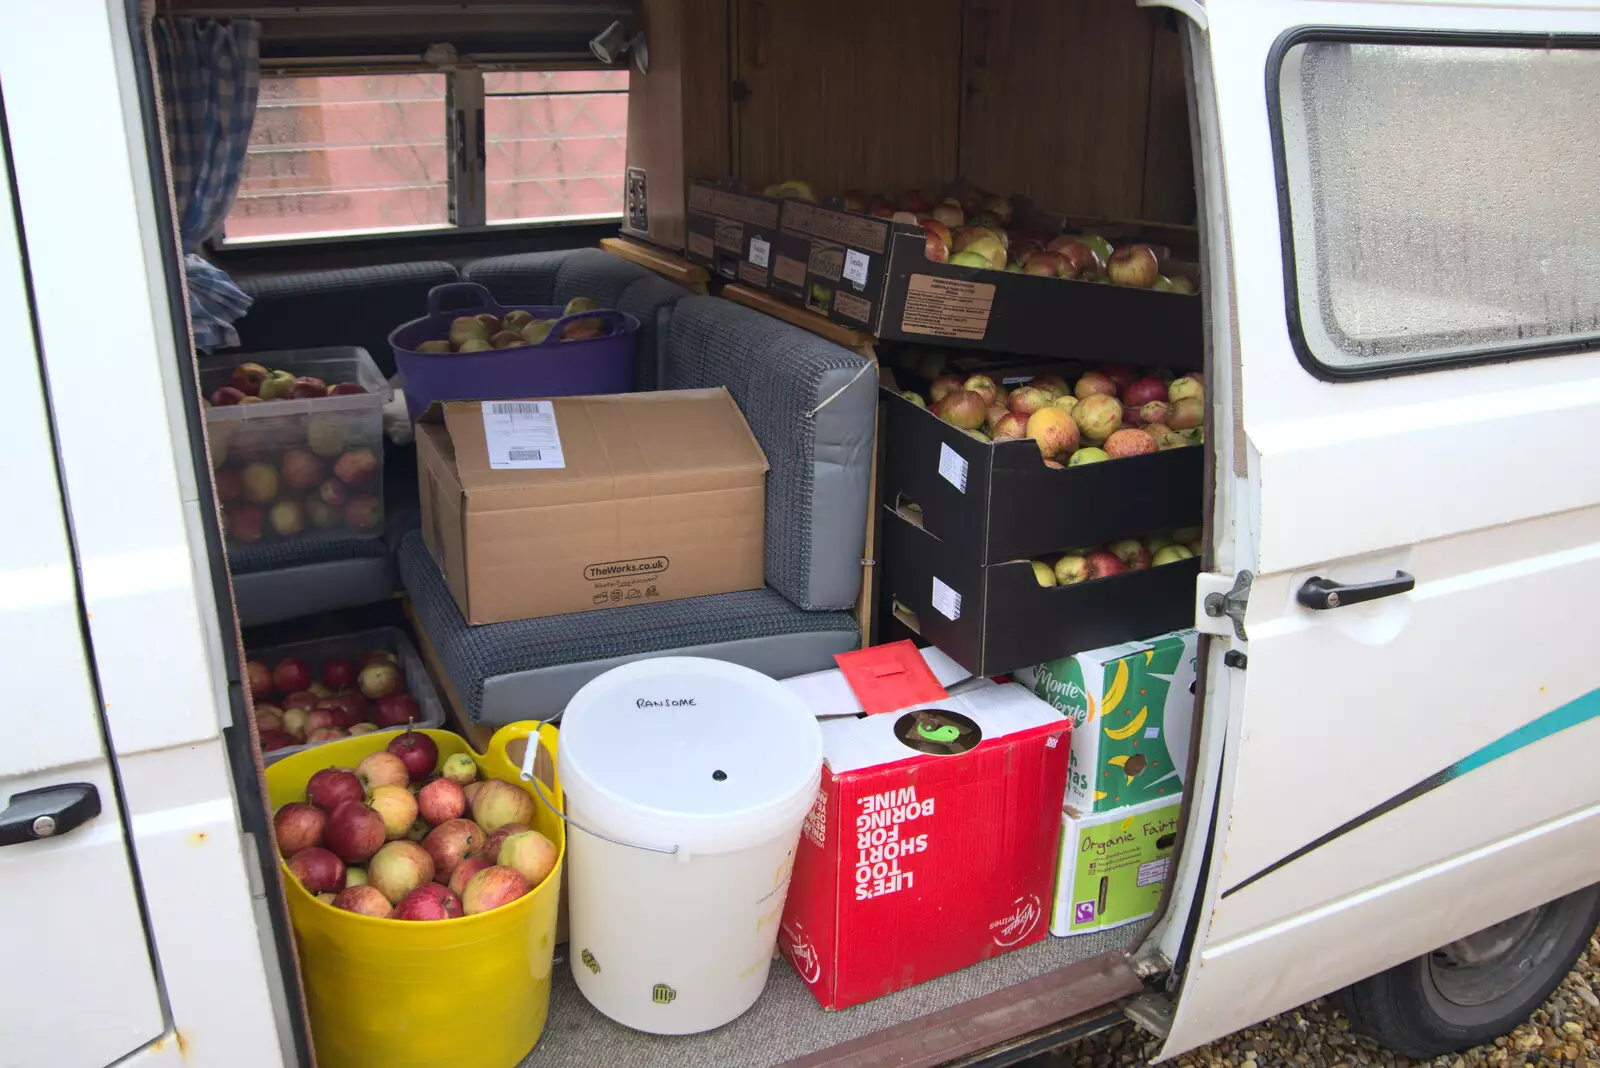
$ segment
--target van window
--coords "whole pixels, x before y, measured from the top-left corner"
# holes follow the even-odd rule
[[[491,72],[484,75],[486,141],[487,221],[494,222],[615,217],[622,212],[628,105],[628,72],[624,70],[548,72]]]
[[[415,74],[262,77],[243,178],[223,231],[227,240],[405,229],[449,224],[449,155],[446,136],[446,75]]]
[[[1319,35],[1284,48],[1276,79],[1276,117],[1290,323],[1302,361],[1324,377],[1359,376],[1520,354],[1571,351],[1600,340],[1600,121],[1600,51],[1538,47],[1331,40]]]

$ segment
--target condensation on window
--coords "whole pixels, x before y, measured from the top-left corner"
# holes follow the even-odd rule
[[[1600,51],[1314,42],[1291,47],[1280,71],[1280,99],[1300,320],[1306,343],[1319,363],[1346,369],[1543,345],[1600,337]]]

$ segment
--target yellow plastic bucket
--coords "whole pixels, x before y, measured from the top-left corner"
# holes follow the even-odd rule
[[[564,823],[546,804],[538,804],[533,826],[557,845],[557,866],[541,884],[510,905],[474,916],[431,922],[410,922],[361,916],[321,903],[284,870],[285,893],[298,945],[318,1068],[510,1068],[526,1057],[542,1033],[548,1014],[559,896],[566,844]],[[316,771],[329,766],[354,767],[365,755],[385,748],[395,735],[376,733],[327,743],[288,757],[265,770],[272,808],[303,799],[307,782]],[[504,726],[491,738],[488,754],[475,754],[460,736],[440,730],[423,730],[437,744],[441,760],[455,753],[472,753],[482,777],[508,780],[533,793],[534,784],[521,781],[520,764],[507,753],[507,746],[535,735],[553,758],[558,733],[552,725],[524,722]],[[550,800],[561,797],[558,782]]]

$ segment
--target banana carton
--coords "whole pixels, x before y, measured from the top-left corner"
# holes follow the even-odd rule
[[[1150,639],[1105,647],[1039,665],[1035,672],[1034,691],[1073,722],[1065,806],[1080,813],[1098,813],[1181,795],[1187,766],[1195,695],[1197,633],[1189,628]]]

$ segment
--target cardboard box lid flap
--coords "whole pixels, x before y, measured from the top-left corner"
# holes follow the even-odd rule
[[[947,700],[915,707],[957,712],[977,724],[984,742],[999,740],[1044,726],[1069,726],[1059,712],[1015,683],[998,684],[986,679],[973,679],[973,685],[952,692]],[[897,713],[863,717],[821,718],[826,766],[836,775],[868,770],[907,759],[926,757],[923,753],[904,744],[895,734],[895,724],[907,710]]]
[[[545,496],[569,498],[574,482],[605,482],[612,488],[606,495],[628,497],[649,494],[653,479],[669,473],[675,492],[692,491],[703,481],[708,489],[727,485],[729,472],[759,479],[768,469],[766,458],[727,389],[719,388],[546,399],[553,407],[564,463],[562,468],[498,470],[491,467],[481,401],[455,401],[428,409],[423,422],[442,421],[454,450],[455,467],[465,494],[485,498],[513,495],[519,505],[535,504]]]

